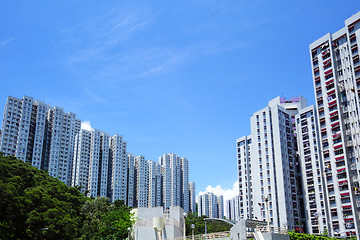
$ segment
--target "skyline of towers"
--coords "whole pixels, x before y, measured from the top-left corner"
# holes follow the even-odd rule
[[[5,106],[1,131],[0,142],[0,151],[7,155],[13,155],[22,161],[30,163],[33,166],[48,171],[49,175],[57,178],[68,185],[70,185],[74,150],[74,140],[75,136],[80,130],[81,121],[77,119],[75,113],[65,113],[62,108],[49,106],[40,101],[35,101],[32,97],[25,96],[21,99],[9,96]]]
[[[130,206],[137,207],[180,206],[187,212],[191,209],[190,202],[188,163],[187,159],[171,153],[160,156],[159,163],[145,159],[145,157],[140,155],[136,157],[132,154],[127,152],[127,144],[119,134],[111,137],[108,133],[95,129],[81,129],[81,122],[74,113],[64,113],[62,108],[50,106],[26,96],[20,99],[9,96],[5,105],[4,116],[0,136],[0,151],[7,155],[13,155],[25,162],[29,162],[35,167],[48,171],[50,176],[58,178],[69,186],[80,187],[81,191],[90,197],[106,196],[113,200],[122,199]],[[163,192],[170,196],[170,202],[163,200],[169,200],[163,197]],[[160,164],[162,156],[170,160]],[[163,184],[163,179],[170,180]]]

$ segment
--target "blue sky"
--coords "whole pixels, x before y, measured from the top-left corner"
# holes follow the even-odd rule
[[[219,189],[231,189],[237,177],[235,140],[250,133],[249,117],[256,111],[264,107],[270,99],[280,96],[288,98],[300,94],[307,98],[310,105],[314,102],[308,45],[328,32],[334,32],[343,27],[345,20],[360,10],[360,1],[301,1],[237,1],[217,0],[169,1],[124,1],[58,0],[54,1],[3,1],[0,6],[0,108],[3,109],[8,95],[21,98],[24,94],[44,101],[52,106],[61,106],[68,112],[75,112],[82,121],[90,121],[92,127],[123,136],[128,143],[128,151],[156,161],[161,154],[171,152],[189,158],[190,180],[196,182],[197,193],[210,185]]]

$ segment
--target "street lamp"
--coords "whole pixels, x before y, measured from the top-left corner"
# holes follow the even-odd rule
[[[195,224],[191,224],[192,234],[192,240],[194,240],[194,232]]]
[[[183,239],[186,240],[186,222],[185,218],[187,217],[187,213],[184,212],[183,214],[184,216],[184,228]]]
[[[206,218],[204,219],[205,223],[205,239],[207,239],[207,227]]]
[[[270,196],[268,195],[263,195],[262,197],[265,202],[267,217],[267,224],[268,232],[270,232],[270,227],[269,212],[268,203],[270,199]]]
[[[131,227],[129,227],[127,228],[128,234],[128,240],[130,240],[130,237]]]
[[[38,238],[39,227],[36,232],[36,235],[35,240],[39,239]],[[47,230],[50,228],[44,227],[46,228],[42,228],[39,230],[44,231],[42,230]]]

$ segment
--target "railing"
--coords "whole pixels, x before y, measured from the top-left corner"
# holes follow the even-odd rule
[[[224,231],[226,232],[222,232],[212,233],[202,234],[191,236],[186,236],[185,239],[182,235],[182,237],[173,238],[170,240],[185,240],[183,239],[190,240],[196,240],[213,239],[230,239],[230,231]]]
[[[256,229],[256,231],[259,231],[263,233],[269,232],[272,233],[284,234],[288,234],[288,229],[286,228],[277,227],[269,226],[257,226]]]

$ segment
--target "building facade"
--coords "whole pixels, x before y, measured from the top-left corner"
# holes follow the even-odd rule
[[[246,218],[262,220],[269,219],[272,226],[293,229],[301,226],[300,206],[299,203],[301,195],[298,188],[298,179],[295,172],[297,163],[295,125],[295,116],[298,111],[307,106],[306,99],[300,96],[288,100],[278,97],[269,102],[268,106],[253,114],[250,120],[251,124],[251,135],[237,139],[237,151],[239,186],[239,209],[241,218]],[[265,212],[266,206],[266,199],[268,199],[269,212]],[[251,191],[251,189],[256,189],[259,191]]]
[[[360,158],[360,130],[359,125],[360,71],[359,49],[360,39],[360,12],[345,20],[345,27],[333,34],[329,33],[309,45],[318,119],[317,121],[320,128],[321,151],[323,160],[323,167],[326,171],[324,189],[327,196],[326,202],[329,207],[327,211],[329,218],[329,233],[334,236],[349,236],[353,234],[359,235],[360,201],[359,182]]]
[[[40,101],[35,101],[33,98],[25,96],[21,99],[15,98],[9,96],[5,106],[0,141],[0,151],[7,155],[13,155],[22,161],[30,163],[35,167],[48,171],[49,175],[57,178],[70,186],[71,181],[72,163],[74,151],[75,135],[80,131],[81,121],[77,119],[74,113],[65,113],[62,108],[56,107],[53,108]]]
[[[329,229],[328,222],[328,215],[327,196],[324,190],[325,183],[324,181],[325,175],[321,151],[321,145],[317,120],[316,110],[314,106],[310,106],[300,110],[296,117],[296,125],[298,145],[298,154],[302,179],[302,189],[304,205],[305,225],[309,234],[320,234]]]
[[[196,209],[196,197],[195,182],[189,182],[189,211],[193,213],[197,212]]]
[[[161,165],[162,187],[162,205],[166,208],[173,206],[179,206],[183,208],[185,212],[189,212],[189,208],[188,171],[188,160],[185,158],[180,158],[178,155],[171,153],[161,155],[159,158],[159,164]]]
[[[224,218],[224,200],[222,195],[218,196],[213,193],[209,192],[205,192],[205,193],[198,195],[197,199],[198,207],[198,216],[206,216],[210,218]]]

